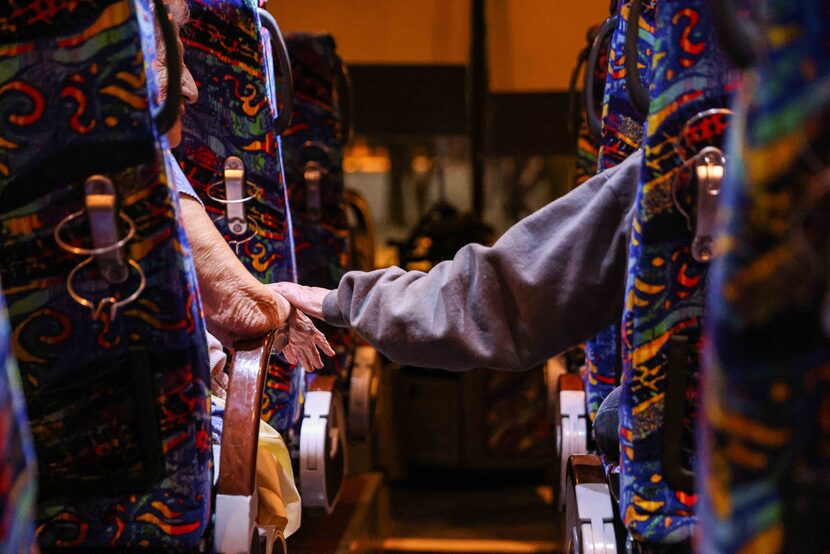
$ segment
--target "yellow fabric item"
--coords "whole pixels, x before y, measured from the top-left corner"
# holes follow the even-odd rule
[[[257,524],[261,526],[273,526],[282,531],[286,539],[300,528],[302,507],[299,492],[295,484],[289,451],[281,435],[267,423],[260,421],[256,466],[256,479],[258,502]],[[214,395],[213,400],[217,406],[224,408],[225,400]]]
[[[260,421],[259,444],[257,455],[257,482],[259,501],[259,510],[256,522],[261,525],[273,525],[282,530],[287,539],[300,527],[302,507],[300,495],[295,483],[289,451],[281,435],[267,423]]]
[[[256,520],[258,525],[272,525],[285,530],[288,520],[282,497],[282,492],[279,477],[280,469],[275,457],[265,449],[259,448],[257,452],[257,473],[256,477],[258,497],[258,510]]]

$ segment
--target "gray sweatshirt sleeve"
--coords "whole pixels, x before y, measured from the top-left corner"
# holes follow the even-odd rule
[[[621,318],[627,265],[627,248],[642,157],[640,151],[620,165],[597,176],[513,226],[492,247],[470,244],[461,249],[452,260],[440,263],[427,273],[394,267],[370,272],[348,272],[323,302],[324,319],[332,325],[349,326],[392,361],[424,367],[464,370],[479,367],[513,370],[527,369],[596,333]]]

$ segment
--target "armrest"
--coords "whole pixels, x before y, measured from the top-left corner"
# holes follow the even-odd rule
[[[580,375],[571,373],[566,373],[559,376],[559,391],[580,391],[584,392],[585,389],[583,380]]]
[[[336,386],[337,378],[333,375],[327,375],[309,374],[310,379],[307,379],[308,387],[308,392],[313,392],[317,391],[322,392],[333,392]]]
[[[568,461],[567,470],[570,481],[575,485],[594,483],[607,483],[603,464],[598,456],[590,454],[571,455]]]
[[[255,492],[256,454],[261,408],[261,401],[268,363],[275,336],[275,331],[256,339],[235,342],[230,362],[230,376],[227,394],[221,447],[217,490],[218,494],[237,496],[250,496]]]

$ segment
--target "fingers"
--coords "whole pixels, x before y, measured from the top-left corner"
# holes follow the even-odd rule
[[[315,329],[315,345],[325,354],[330,357],[334,357],[335,353],[334,349],[332,348],[324,334],[320,330]]]
[[[211,393],[216,396],[222,399],[226,399],[229,380],[228,376],[222,372],[212,372],[211,377]]]
[[[292,304],[298,307],[302,302],[302,286],[291,282],[279,282],[277,283],[273,283],[266,285],[272,292],[275,292],[284,297]]]
[[[284,297],[293,305],[307,314],[317,319],[323,319],[322,308],[323,300],[331,290],[319,287],[309,287],[290,282],[279,282],[266,285],[271,291],[279,294]]]
[[[312,342],[308,341],[299,346],[298,349],[300,353],[299,355],[303,361],[304,365],[307,369],[313,370],[322,368],[324,365],[317,349]]]
[[[302,344],[289,344],[282,352],[287,362],[292,365],[302,365],[306,371],[311,372],[317,369],[321,369],[324,365],[322,360],[314,344],[304,343]]]
[[[325,336],[302,311],[298,311],[296,316],[302,327],[306,328],[310,331],[311,335],[308,339],[311,344],[314,351],[314,355],[319,358],[317,348],[330,357],[335,355],[335,352],[328,342]]]
[[[316,369],[319,369],[313,363],[313,361],[309,355],[308,349],[302,347],[297,349],[297,356],[301,364],[307,372],[312,372]]]
[[[277,282],[265,285],[270,289],[288,298],[292,295],[288,287],[294,283],[284,282]]]
[[[306,371],[307,372],[314,372],[315,368],[310,362],[310,361],[307,356],[303,355],[300,355],[301,364]]]
[[[298,363],[302,364],[306,370],[310,372],[322,368],[324,364],[316,345],[311,342],[304,341],[300,343],[292,343],[283,350],[283,354],[288,362],[294,365]]]
[[[321,369],[324,365],[319,352],[316,346],[312,345],[308,350],[311,356],[312,366],[316,369]]]
[[[293,310],[286,322],[286,331],[281,346],[285,346],[281,350],[287,361],[293,365],[301,364],[308,371],[313,371],[324,366],[321,352],[328,356],[334,356],[335,352],[327,340],[325,336],[301,310]],[[269,285],[275,294],[278,288],[284,288],[281,283],[276,286]]]
[[[282,352],[288,363],[292,365],[298,365],[299,361],[294,351],[294,349],[290,344],[284,348]]]
[[[323,366],[322,360],[314,347],[309,348],[306,345],[295,349],[293,345],[286,348],[284,352],[288,361],[289,356],[297,361],[289,361],[289,363],[302,365],[307,372],[312,372],[317,369],[321,369]]]

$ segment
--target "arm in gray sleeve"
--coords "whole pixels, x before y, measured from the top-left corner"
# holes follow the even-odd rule
[[[324,298],[323,313],[328,324],[349,326],[393,361],[419,366],[459,370],[481,367],[515,370],[527,369],[598,332],[621,318],[627,265],[627,249],[642,155],[637,152],[622,164],[599,175],[511,227],[491,248],[473,244],[462,247],[453,260],[440,263],[427,273],[391,268],[369,272],[348,272],[337,288]]]

